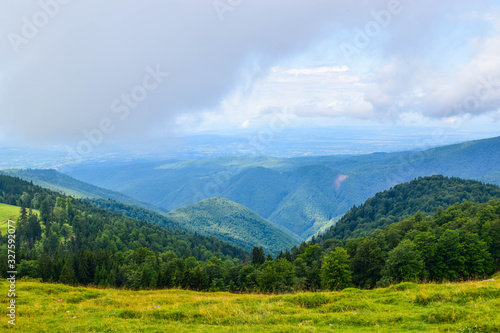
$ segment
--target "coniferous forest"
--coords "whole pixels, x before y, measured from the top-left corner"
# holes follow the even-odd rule
[[[285,250],[273,257],[256,246],[250,253],[217,239],[163,227],[114,213],[95,206],[88,202],[45,189],[14,177],[0,176],[0,203],[19,206],[19,214],[16,233],[18,276],[73,285],[109,286],[117,288],[144,289],[180,288],[203,291],[259,292],[276,293],[300,291],[336,290],[348,287],[372,288],[402,281],[459,281],[484,277],[500,269],[500,200],[496,199],[485,203],[462,202],[445,209],[438,207],[433,214],[418,213],[372,232],[366,237],[345,239],[317,238]],[[8,236],[2,235],[0,250],[6,252]],[[5,275],[7,262],[4,257],[0,262],[0,271]],[[442,177],[435,177],[434,181],[443,182]],[[433,178],[425,180],[427,184],[432,184]],[[475,186],[479,187],[484,185],[476,182]],[[493,187],[491,195],[496,193]]]

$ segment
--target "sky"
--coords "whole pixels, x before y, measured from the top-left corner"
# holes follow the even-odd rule
[[[440,1],[382,0],[335,1],[331,0],[191,0],[187,1],[129,0],[41,0],[37,1],[1,1],[0,9],[0,142],[24,142],[29,145],[67,143],[77,151],[88,151],[106,141],[125,141],[276,127],[277,123],[292,128],[307,128],[337,126],[418,126],[469,131],[497,131],[500,115],[500,1],[444,0]]]

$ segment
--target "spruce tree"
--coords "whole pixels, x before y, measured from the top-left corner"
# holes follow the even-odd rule
[[[73,285],[77,282],[76,276],[74,268],[74,262],[73,257],[69,252],[66,256],[65,262],[61,271],[60,277],[59,280],[61,283]]]

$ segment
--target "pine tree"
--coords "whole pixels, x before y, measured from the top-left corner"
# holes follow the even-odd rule
[[[42,221],[47,225],[47,224],[50,220],[51,210],[49,200],[50,199],[46,198],[42,201],[40,209],[40,216]]]
[[[263,249],[262,247],[258,248],[259,247],[254,247],[252,251],[252,262],[251,260],[252,265],[260,265],[264,263],[265,262],[265,258]]]
[[[73,285],[77,283],[76,274],[75,274],[73,257],[69,252],[66,256],[65,262],[62,269],[59,279],[61,283]]]
[[[205,290],[205,286],[206,282],[205,281],[205,277],[203,273],[203,271],[200,266],[198,266],[194,269],[194,273],[192,279],[192,285],[193,289],[198,290],[200,291]]]
[[[22,223],[27,223],[27,211],[25,206],[23,206],[25,205],[21,206],[20,210],[20,214],[19,221]]]
[[[42,230],[37,215],[33,214],[32,214],[28,216],[28,220],[27,235],[28,237],[33,243],[41,239],[42,234]]]
[[[77,278],[80,283],[85,284],[89,283],[91,281],[90,277],[91,275],[86,264],[86,261],[83,255],[79,255],[77,274]]]
[[[75,215],[75,211],[72,203],[72,199],[70,198],[66,198],[66,205],[68,220],[71,221],[72,221]]]
[[[98,275],[97,281],[97,285],[102,286],[109,286],[108,276],[108,272],[105,267],[104,265],[102,266],[101,266],[100,270],[96,271]]]

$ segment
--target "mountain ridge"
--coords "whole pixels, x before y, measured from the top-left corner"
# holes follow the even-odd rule
[[[166,216],[179,224],[184,226],[186,230],[212,236],[249,251],[254,247],[263,247],[264,251],[276,255],[282,250],[286,250],[299,243],[298,239],[296,239],[291,235],[272,223],[268,221],[249,209],[241,205],[224,198],[215,197],[202,200],[194,205],[178,208],[168,213]]]
[[[422,213],[426,215],[434,215],[441,209],[446,209],[452,205],[466,201],[477,203],[485,203],[491,200],[500,198],[500,186],[487,184],[472,180],[466,180],[454,177],[446,177],[438,175],[428,177],[420,177],[409,182],[396,185],[388,190],[376,194],[361,205],[352,208],[331,228],[317,237],[318,242],[333,239],[345,240],[355,238],[366,237],[376,230],[410,217],[418,213]]]
[[[97,186],[76,179],[58,171],[53,169],[6,169],[0,170],[0,174],[14,176],[27,181],[31,181],[36,185],[78,197],[109,199],[136,206],[141,207],[159,213],[166,213],[166,211],[154,205],[140,201],[122,193]]]
[[[193,204],[208,197],[224,197],[245,206],[274,223],[285,227],[304,240],[338,219],[354,205],[359,205],[377,193],[415,178],[439,174],[500,184],[500,136],[423,150],[343,156],[335,155],[282,159],[259,157],[226,157],[167,163],[170,167],[165,168],[165,164],[159,163],[119,166],[93,166],[91,172],[84,166],[76,167],[69,171],[69,175],[87,182],[110,188],[169,210]],[[345,178],[337,186],[333,186],[340,175]],[[133,175],[134,181],[129,181]]]

